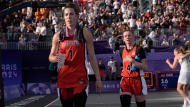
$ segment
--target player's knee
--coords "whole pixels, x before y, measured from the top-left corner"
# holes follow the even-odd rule
[[[75,95],[74,96],[74,105],[77,107],[85,107],[86,103],[87,97],[85,90],[80,93]]]
[[[120,95],[121,107],[130,107],[131,101],[131,97],[132,99],[131,95]]]
[[[137,107],[146,107],[146,100],[141,102],[136,102]]]

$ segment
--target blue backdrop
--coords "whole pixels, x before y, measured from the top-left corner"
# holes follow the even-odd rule
[[[14,51],[10,50],[5,50],[7,51],[2,51],[2,76],[4,80],[4,86],[8,86],[12,85],[21,84],[22,82],[22,55],[21,51],[17,50]]]

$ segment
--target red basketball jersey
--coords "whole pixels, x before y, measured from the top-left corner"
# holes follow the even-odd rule
[[[59,52],[65,52],[66,54],[66,56],[64,66],[63,68],[59,68],[58,71],[58,88],[70,88],[80,86],[87,86],[88,84],[87,66],[87,56],[86,43],[84,39],[80,40],[82,41],[74,40],[74,36],[73,35],[69,37],[64,39],[64,41],[60,42],[60,45]]]
[[[123,63],[123,73],[122,71],[121,76],[126,77],[138,77],[139,75],[139,70],[135,71],[131,71],[132,63],[127,61],[126,61],[124,62]],[[126,47],[124,47],[122,55],[122,59],[123,59],[127,56],[130,56],[134,59],[136,55],[137,47],[139,46],[135,45],[134,46],[130,51],[127,51]]]

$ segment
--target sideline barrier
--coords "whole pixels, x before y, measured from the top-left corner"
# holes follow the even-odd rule
[[[179,78],[179,71],[177,70],[173,70],[175,71],[169,70],[171,71],[157,71],[156,74],[156,90],[176,90],[177,86],[178,76]]]
[[[103,87],[103,91],[101,92],[119,92],[120,88],[120,81],[102,81]],[[153,72],[151,71],[147,71],[143,73],[146,73],[144,74],[145,80],[146,81],[148,90],[152,90],[153,89],[154,91],[154,86],[153,88],[154,84],[153,77]],[[96,92],[95,88],[96,90],[95,85],[95,81],[90,81],[89,86],[89,92],[91,93],[95,93]]]

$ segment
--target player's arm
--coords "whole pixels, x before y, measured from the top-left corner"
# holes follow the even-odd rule
[[[176,57],[174,57],[174,62],[172,64],[168,58],[166,61],[166,62],[169,66],[170,68],[175,69],[178,63],[178,58]]]
[[[145,71],[148,70],[148,65],[146,57],[146,55],[143,48],[141,47],[139,47],[137,53],[138,57],[140,57],[141,61],[137,61],[134,59],[132,59],[132,62],[136,67]]]
[[[90,59],[89,62],[90,60],[91,65],[96,77],[96,81],[97,80],[101,81],[99,71],[97,60],[95,55],[93,41],[93,37],[91,33],[85,28],[83,28],[83,34],[86,41],[88,54]]]
[[[137,68],[147,71],[145,70],[149,70],[148,69],[147,59],[145,58],[140,61],[142,62],[138,62],[133,59],[132,58],[132,62]]]
[[[57,54],[59,42],[58,43],[59,32],[55,33],[52,39],[52,45],[51,50],[49,56],[49,61],[53,63],[56,63],[57,61]]]

